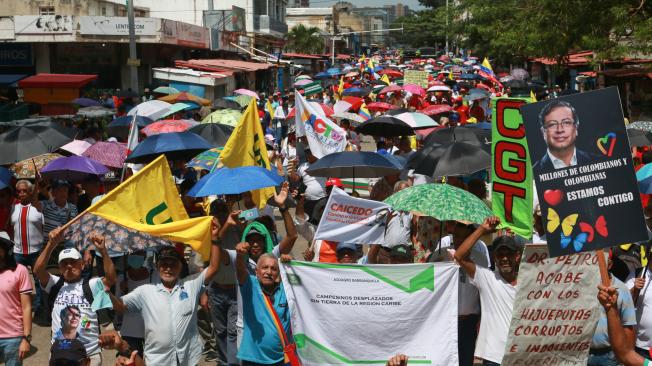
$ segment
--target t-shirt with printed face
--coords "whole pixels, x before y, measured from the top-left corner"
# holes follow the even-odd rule
[[[89,356],[102,352],[98,344],[99,326],[96,312],[92,311],[91,304],[84,298],[82,281],[74,283],[64,283],[55,299],[52,314],[52,344],[57,339],[77,339],[83,343]],[[44,290],[49,293],[60,277],[51,275],[49,281]],[[93,278],[88,282],[91,289],[97,289],[97,281],[101,281],[101,278]],[[93,296],[98,296],[94,292]]]

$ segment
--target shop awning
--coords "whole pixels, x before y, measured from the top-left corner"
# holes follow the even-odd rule
[[[236,60],[218,59],[204,59],[202,60],[181,60],[175,61],[175,66],[179,67],[183,67],[200,70],[216,72],[233,70],[232,71],[248,72],[268,69],[274,65],[267,63],[260,63]]]
[[[322,57],[318,55],[313,55],[298,53],[293,53],[287,52],[289,53],[282,53],[281,57],[286,58],[305,59],[321,59]]]
[[[0,86],[9,86],[13,84],[22,79],[26,78],[29,75],[25,74],[0,74]]]
[[[82,74],[38,74],[19,81],[17,85],[21,88],[37,88],[41,87],[48,88],[80,88],[98,78],[98,75]]]

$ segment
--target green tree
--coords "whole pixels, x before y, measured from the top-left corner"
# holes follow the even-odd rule
[[[286,36],[287,43],[285,48],[294,52],[311,54],[318,53],[322,53],[324,50],[324,38],[319,35],[320,30],[316,27],[311,27],[307,28],[302,24],[298,24],[289,31]]]
[[[445,41],[446,34],[445,19],[445,8],[437,8],[420,11],[411,16],[405,16],[397,18],[392,24],[390,28],[399,28],[403,25],[404,32],[396,31],[391,33],[392,37],[399,43],[406,44],[416,48],[426,46],[434,47],[437,44],[442,45]]]

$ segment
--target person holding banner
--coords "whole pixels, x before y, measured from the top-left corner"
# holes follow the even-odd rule
[[[475,356],[483,359],[483,366],[492,366],[499,365],[502,361],[509,330],[516,291],[516,285],[521,254],[521,250],[513,236],[500,236],[493,241],[494,253],[494,259],[497,269],[496,273],[488,268],[477,265],[470,256],[473,248],[481,236],[495,231],[500,221],[498,217],[489,217],[471,234],[464,241],[455,252],[454,257],[461,267],[471,279],[471,283],[478,288],[482,310],[482,317],[480,323],[480,328],[475,350]]]

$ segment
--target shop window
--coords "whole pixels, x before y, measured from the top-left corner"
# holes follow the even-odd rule
[[[43,7],[39,7],[39,15],[55,15],[55,7],[53,6],[41,6]]]
[[[106,12],[107,14],[106,9],[107,11],[106,7],[107,6],[102,6],[101,9],[101,14],[102,16],[106,16],[107,15]]]

